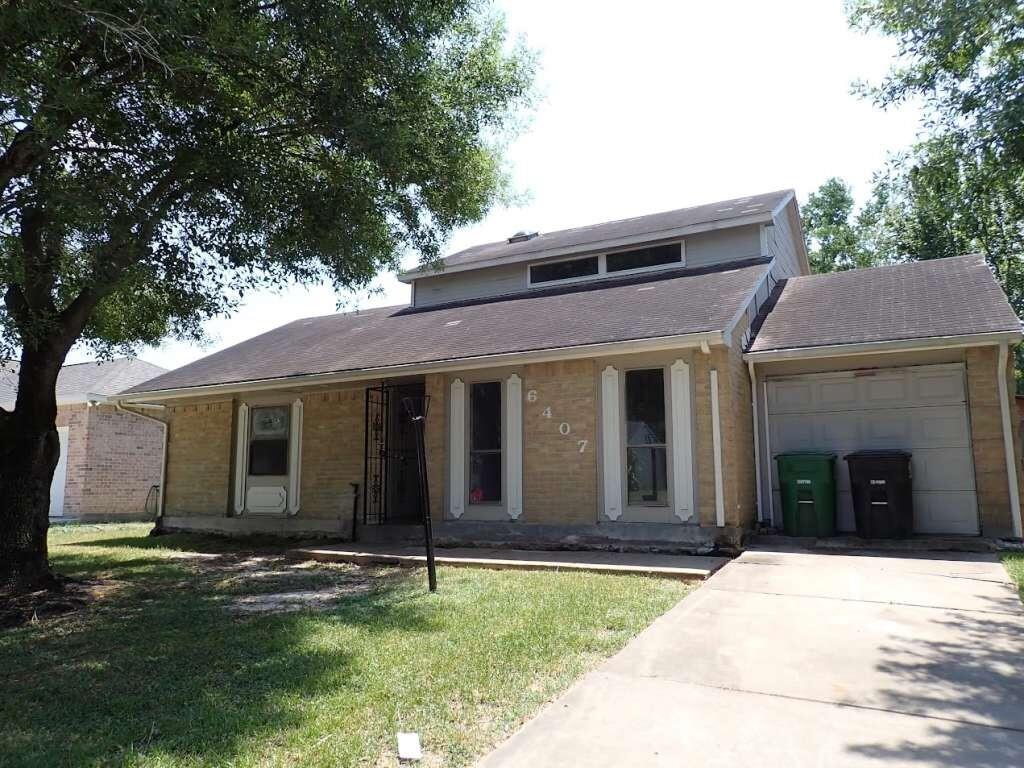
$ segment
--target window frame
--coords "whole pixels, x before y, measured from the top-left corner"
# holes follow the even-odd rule
[[[686,253],[685,240],[663,243],[651,243],[643,245],[635,244],[598,253],[590,253],[563,258],[529,262],[525,265],[526,273],[526,284],[528,288],[539,288],[591,281],[609,277],[624,276],[667,270],[686,266]],[[680,251],[680,258],[678,262],[607,272],[607,256],[661,246],[678,244]],[[533,282],[530,267],[542,264],[567,262],[593,258],[598,258],[598,272],[593,275],[565,278],[556,280]]]
[[[619,391],[620,467],[622,474],[621,501],[623,510],[653,510],[674,509],[673,487],[674,475],[673,463],[674,437],[672,430],[672,411],[670,374],[669,367],[663,364],[637,364],[628,367],[624,366],[619,371]],[[649,447],[663,447],[665,451],[666,465],[665,483],[666,487],[665,503],[650,502],[630,503],[628,472],[629,438],[627,404],[627,373],[634,371],[650,371],[659,369],[662,373],[662,396],[665,424],[665,442],[657,444],[645,444]]]
[[[507,497],[506,481],[507,477],[505,449],[505,432],[507,428],[505,411],[506,401],[505,381],[501,377],[466,381],[465,414],[465,469],[464,488],[466,508],[488,508],[501,510],[505,508]],[[499,394],[498,413],[500,431],[497,449],[473,449],[473,393],[476,386],[485,384],[497,384]],[[486,501],[474,502],[471,495],[472,469],[472,460],[475,453],[486,454],[497,454],[499,458],[500,482],[499,499]]]
[[[270,403],[249,406],[249,425],[246,448],[246,477],[264,480],[270,478],[290,478],[291,465],[292,413],[290,404]],[[281,473],[254,473],[252,467],[252,451],[253,443],[260,441],[268,442],[272,440],[283,441],[285,446],[284,467],[285,471]],[[259,438],[255,437],[256,412],[266,409],[279,409],[284,411],[286,419],[286,430],[283,438]]]
[[[604,265],[604,254],[589,254],[570,258],[535,262],[527,264],[527,281],[529,286],[544,286],[557,285],[593,279],[601,277]],[[581,261],[596,260],[597,270],[594,274],[548,280],[534,281],[532,274],[532,268]]]

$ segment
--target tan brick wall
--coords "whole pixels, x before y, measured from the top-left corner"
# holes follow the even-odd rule
[[[362,494],[364,441],[365,389],[361,387],[303,395],[303,420],[301,482],[301,503],[297,517],[314,518],[335,518],[340,514],[349,515],[352,510],[352,483],[358,484]]]
[[[719,348],[712,348],[711,354],[695,353],[692,358],[692,370],[694,397],[693,421],[694,425],[693,446],[696,480],[696,499],[699,523],[704,526],[716,526],[713,430],[711,399],[710,372],[713,368],[719,368],[724,358]],[[722,380],[720,376],[719,383],[719,394],[721,399]],[[724,409],[720,398],[720,414]],[[723,428],[723,445],[725,437]]]
[[[81,515],[82,502],[88,482],[86,457],[88,446],[88,406],[84,404],[58,406],[55,426],[68,428],[68,453],[63,514],[67,517],[77,517]]]
[[[492,378],[505,379],[514,372],[522,378],[524,509],[521,522],[564,524],[594,524],[600,519],[599,377],[603,361],[591,359],[534,364],[490,372]],[[754,496],[749,383],[739,351],[717,346],[709,355],[686,350],[664,358],[682,357],[691,363],[694,398],[696,496],[701,524],[715,526],[715,497],[709,383],[710,369],[718,369],[727,525],[748,525],[754,514]],[[350,493],[350,483],[363,483],[364,387],[304,394],[302,494],[300,517],[334,516],[339,496]],[[233,404],[228,402],[178,406],[169,411],[172,426],[168,473],[168,514],[226,514],[230,498]],[[457,376],[471,382],[473,372],[426,375],[425,387],[432,400],[425,433],[433,519],[446,517],[448,422],[448,393],[451,380]],[[558,429],[561,424],[568,424],[567,436]]]
[[[448,377],[442,374],[430,374],[425,377],[425,392],[430,398],[427,422],[424,435],[428,469],[427,468],[432,520],[441,520],[445,518],[447,470],[447,423]]]
[[[733,333],[732,345],[725,353],[720,383],[725,382],[723,420],[723,452],[726,495],[725,516],[727,525],[748,528],[752,527],[756,518],[756,476],[755,472],[752,398],[748,368],[742,357],[742,342],[748,323],[745,315]]]
[[[974,347],[966,350],[968,397],[972,437],[972,443],[979,508],[983,536],[1011,536],[1013,531],[1012,525],[1002,429],[1002,416],[997,380],[998,347]],[[1011,353],[1006,371],[1008,391],[1012,396],[1014,389]],[[1020,450],[1019,425],[1016,418],[1010,418],[1014,431],[1014,445]],[[1022,487],[1021,466],[1017,455],[1018,487]]]
[[[749,376],[740,345],[747,324],[745,320],[737,327],[731,347],[712,346],[709,354],[698,353],[693,356],[695,402],[694,420],[695,424],[694,447],[697,478],[697,500],[700,524],[706,526],[716,526],[716,499],[710,373],[715,369],[718,373],[719,413],[722,460],[723,501],[726,526],[750,527],[756,518],[756,493],[753,442],[752,406]]]
[[[598,521],[598,447],[597,436],[598,402],[597,390],[598,372],[594,359],[526,365],[518,373],[523,378],[524,512],[521,518],[525,523],[592,524]],[[562,435],[559,429],[562,424],[569,424],[569,435]],[[531,390],[536,393],[536,401],[529,400]],[[580,440],[587,440],[582,452]]]
[[[136,415],[122,412],[110,405],[98,405],[87,409],[88,441],[83,460],[83,474],[85,478],[78,514],[85,517],[129,516],[138,517],[146,514],[146,502],[151,487],[159,484],[163,451],[161,426]]]
[[[233,403],[229,400],[213,402],[174,405],[167,408],[164,415],[169,423],[165,511],[166,516],[225,515],[228,510],[232,480]]]

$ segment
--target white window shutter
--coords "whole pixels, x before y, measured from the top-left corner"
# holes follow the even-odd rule
[[[683,522],[690,521],[694,517],[692,445],[691,384],[689,363],[677,359],[670,368],[670,377],[672,412],[672,453],[674,514]]]
[[[466,439],[465,428],[465,385],[461,379],[456,378],[450,384],[449,411],[449,444],[450,448],[449,467],[449,511],[451,518],[459,519],[465,512],[465,476],[466,454],[465,443]]]
[[[301,398],[297,398],[292,404],[289,443],[289,469],[287,511],[290,516],[298,513],[300,507],[301,479],[302,434],[303,420],[303,402]]]
[[[723,466],[721,436],[719,390],[718,371],[711,369],[710,374],[712,425],[712,439],[715,493],[716,524],[720,527],[725,526]]]
[[[518,375],[513,374],[506,380],[505,439],[504,449],[506,470],[507,510],[509,516],[513,519],[519,518],[523,511],[523,436],[522,413],[522,380]]]
[[[617,520],[622,514],[622,488],[621,484],[622,470],[619,413],[619,372],[615,367],[607,366],[602,373],[602,439],[604,510],[605,516],[611,520]]]
[[[249,408],[244,402],[238,406],[237,417],[234,498],[234,512],[239,515],[244,512],[246,499],[246,482],[248,470],[249,439]]]

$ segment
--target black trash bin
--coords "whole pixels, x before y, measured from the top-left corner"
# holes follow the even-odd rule
[[[852,498],[857,535],[863,538],[875,539],[911,537],[913,530],[913,511],[911,461],[912,454],[898,450],[862,450],[844,456],[849,469]]]

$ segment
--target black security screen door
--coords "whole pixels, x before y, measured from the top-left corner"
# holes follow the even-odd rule
[[[402,404],[402,397],[424,397],[424,384],[385,385],[366,389],[366,420],[364,470],[363,524],[418,523],[421,517],[419,484],[414,427]]]

